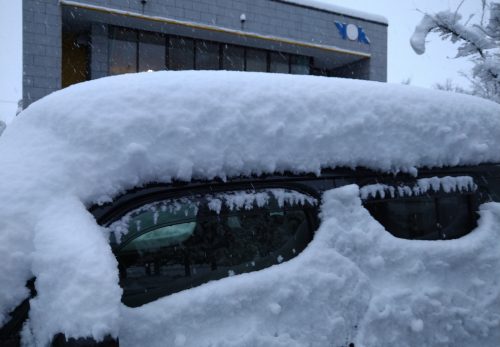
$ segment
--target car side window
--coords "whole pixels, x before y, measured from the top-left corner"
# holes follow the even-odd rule
[[[141,207],[130,212],[109,226],[112,233],[112,246],[119,262],[120,282],[124,292],[122,301],[128,306],[135,307],[164,296],[214,280],[238,274],[259,270],[291,259],[303,250],[312,238],[312,225],[313,211],[317,203],[314,198],[298,192],[281,189],[268,189],[253,192],[240,191],[192,196],[188,198],[162,200]]]
[[[455,239],[466,235],[477,226],[477,202],[476,191],[477,187],[472,180],[462,180],[463,186],[458,179],[447,178],[446,182],[450,185],[443,188],[438,179],[433,180],[435,187],[428,185],[428,189],[423,190],[416,186],[383,186],[379,185],[375,189],[371,188],[372,194],[365,194],[371,187],[365,188],[364,205],[373,217],[380,223],[395,237],[407,239],[432,240],[440,240]]]

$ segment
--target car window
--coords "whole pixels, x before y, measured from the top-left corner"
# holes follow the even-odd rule
[[[120,273],[120,282],[124,291],[123,301],[126,305],[135,307],[164,296],[214,280],[238,274],[259,270],[289,260],[301,252],[312,238],[312,220],[316,203],[315,199],[301,193],[279,189],[271,189],[251,192],[238,191],[216,194],[208,194],[185,198],[164,200],[145,205],[129,213],[109,226],[112,233],[112,245],[118,260]]]
[[[435,187],[427,185],[429,189],[422,190],[418,185],[413,186],[403,185],[378,185],[369,196],[364,196],[364,205],[373,217],[384,226],[386,230],[396,237],[405,239],[438,240],[454,239],[464,236],[477,226],[477,201],[476,192],[477,186],[469,179],[464,186],[453,186],[460,180],[449,178],[445,181],[452,184],[443,187],[438,179],[433,180]],[[378,189],[378,193],[374,192]]]

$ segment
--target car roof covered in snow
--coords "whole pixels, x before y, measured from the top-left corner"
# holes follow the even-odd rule
[[[345,79],[254,73],[222,72],[159,72],[116,76],[79,84],[54,93],[30,106],[13,125],[11,132],[22,137],[22,127],[36,127],[37,132],[48,136],[43,144],[34,144],[34,139],[27,139],[19,150],[28,151],[32,148],[48,147],[45,156],[65,156],[61,153],[50,153],[50,149],[56,142],[80,155],[79,166],[96,171],[95,162],[103,163],[98,170],[107,176],[120,177],[135,172],[129,182],[184,180],[268,173],[284,171],[318,173],[324,167],[363,167],[384,171],[412,171],[416,168],[467,165],[500,161],[500,105],[474,97],[406,86]],[[58,165],[72,165],[67,155]],[[3,141],[9,142],[8,130]],[[138,173],[134,166],[142,167]]]

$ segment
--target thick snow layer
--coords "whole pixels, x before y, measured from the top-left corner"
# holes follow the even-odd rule
[[[23,334],[37,345],[43,345],[46,341],[60,332],[64,332],[68,336],[79,336],[83,334],[101,339],[107,335],[118,336],[118,324],[121,289],[116,285],[118,281],[117,263],[108,244],[108,235],[101,227],[97,226],[94,219],[81,203],[74,199],[63,199],[45,209],[35,228],[34,246],[32,271],[36,279],[37,296],[30,303],[30,319],[24,327]]]
[[[219,72],[158,72],[111,77],[73,86],[55,93],[31,105],[11,122],[0,138],[0,255],[0,325],[6,321],[9,313],[28,293],[24,288],[26,280],[36,275],[38,292],[24,333],[25,339],[39,345],[45,345],[59,326],[69,336],[87,336],[120,335],[120,341],[135,341],[121,326],[134,325],[128,318],[134,315],[152,317],[144,307],[137,311],[123,308],[119,302],[118,269],[102,231],[84,208],[92,203],[109,201],[125,190],[153,181],[204,179],[286,171],[319,173],[322,168],[340,166],[363,166],[377,170],[417,172],[418,167],[500,162],[500,106],[477,98],[397,85],[306,76]],[[258,273],[228,278],[229,288],[213,282],[192,291],[201,295],[198,300],[186,292],[164,299],[173,309],[162,313],[167,321],[188,307],[198,311],[185,311],[189,319],[213,313],[202,332],[225,346],[233,336],[242,345],[297,344],[314,335],[318,346],[334,336],[341,336],[343,343],[355,336],[354,325],[369,305],[371,283],[351,260],[336,254],[334,249],[321,245],[323,238],[333,237],[337,229],[322,228],[312,246],[298,259]],[[495,241],[475,246],[476,239],[494,232],[493,228],[469,236],[476,256],[495,271],[493,260],[485,258]],[[250,333],[239,328],[225,337],[212,329],[222,322],[251,326]],[[171,330],[177,344],[190,343],[187,325],[185,331],[175,326],[162,330],[164,334]],[[221,296],[204,308],[206,286],[229,296]],[[492,204],[483,214],[486,226],[496,218]],[[477,291],[496,290],[490,279],[477,277],[486,284]],[[448,244],[468,254],[464,241]],[[303,323],[316,316],[321,317],[326,324]],[[427,244],[417,244],[414,256],[425,252]],[[225,301],[234,307],[215,315]],[[231,288],[245,289],[249,283],[263,284],[243,292]],[[483,263],[466,256],[480,272]],[[274,286],[264,286],[270,272]],[[237,315],[240,306],[248,315]],[[399,241],[390,241],[387,246],[400,245]],[[161,323],[155,321],[144,333]],[[459,264],[451,263],[451,269],[460,268]],[[418,331],[421,324],[417,322],[412,326]],[[467,295],[477,289],[467,287]],[[319,288],[308,287],[308,280]],[[234,315],[230,321],[223,313]],[[268,306],[258,305],[263,299]]]
[[[282,1],[305,6],[316,8],[332,12],[349,16],[368,20],[378,22],[385,24],[389,24],[387,18],[383,16],[369,13],[339,6],[334,4],[330,1],[320,0],[282,0]]]

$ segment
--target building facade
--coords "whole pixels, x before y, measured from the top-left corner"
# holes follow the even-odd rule
[[[340,8],[333,5],[327,6],[312,0],[75,0],[23,0],[23,101],[25,106],[58,89],[83,81],[116,74],[144,71],[197,69],[202,70],[232,70],[321,75],[383,81],[387,79],[387,21],[382,17]]]

